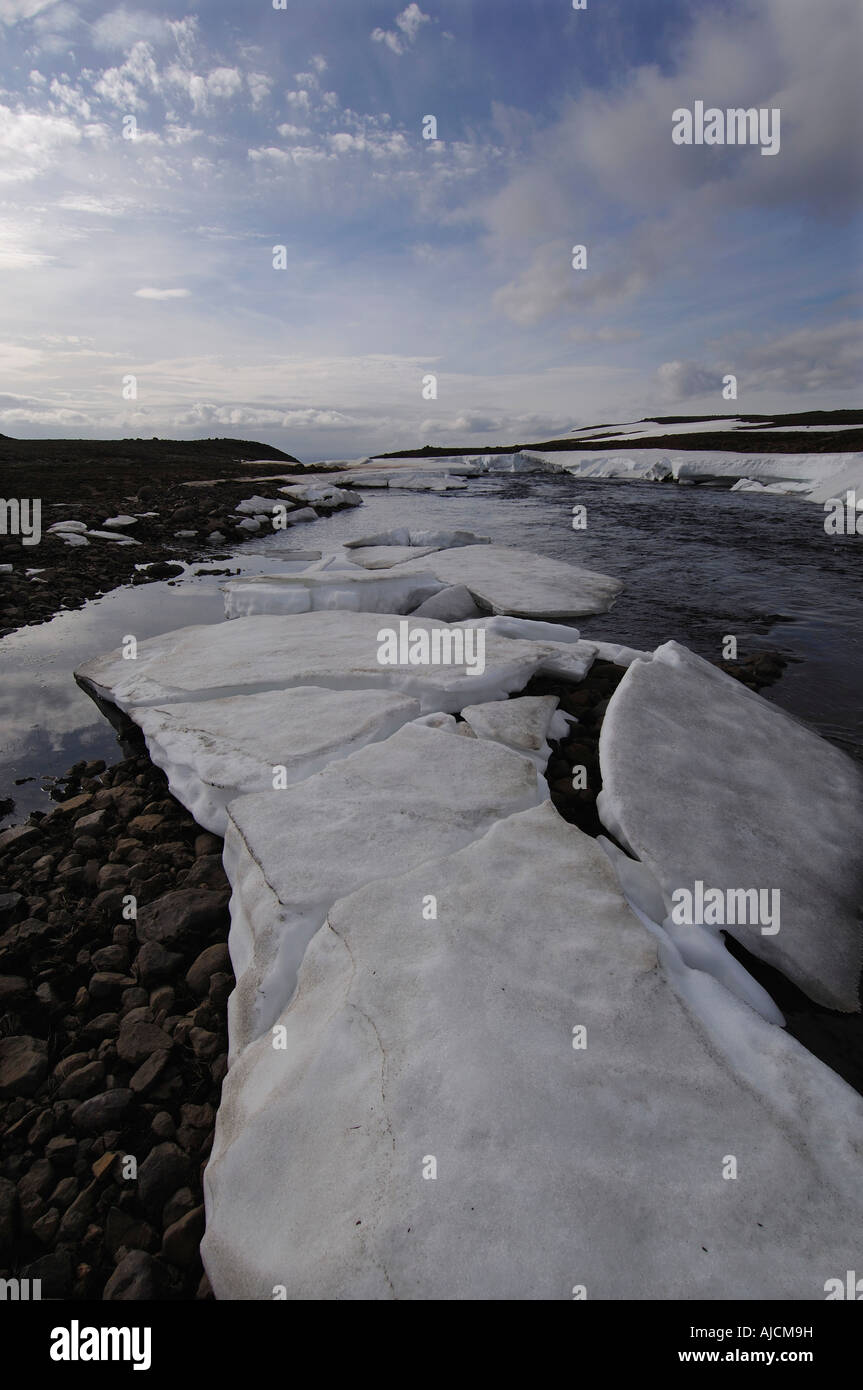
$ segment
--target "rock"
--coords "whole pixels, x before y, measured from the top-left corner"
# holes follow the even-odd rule
[[[0,924],[4,925],[15,916],[24,900],[22,896],[19,892],[8,892],[4,893],[0,893]]]
[[[189,968],[186,974],[186,982],[193,993],[201,997],[207,994],[211,977],[218,972],[224,972],[230,969],[230,959],[227,945],[223,943],[216,943],[204,949]]]
[[[156,1081],[161,1075],[170,1057],[170,1053],[167,1049],[151,1053],[132,1076],[129,1082],[129,1087],[134,1094],[144,1094]]]
[[[97,886],[101,892],[121,887],[127,883],[129,876],[129,868],[125,865],[107,863],[100,868],[97,875]]]
[[[42,831],[33,825],[25,825],[11,828],[0,832],[0,854],[10,850],[18,853],[39,843],[42,838]]]
[[[165,822],[165,816],[158,814],[142,814],[130,821],[127,828],[132,836],[149,836],[155,833]]]
[[[97,1016],[87,1022],[83,1026],[82,1031],[87,1037],[97,1040],[116,1037],[120,1027],[120,1019],[118,1013],[105,1013]]]
[[[174,1142],[162,1142],[153,1148],[138,1169],[138,1196],[145,1210],[151,1217],[158,1217],[168,1197],[180,1187],[188,1186],[193,1176],[193,1168],[188,1156]]]
[[[46,1146],[45,1151],[46,1158],[51,1161],[52,1165],[60,1169],[70,1167],[76,1158],[78,1150],[78,1145],[76,1141],[66,1136],[60,1135],[51,1139]]]
[[[105,1242],[108,1252],[114,1257],[123,1246],[128,1250],[138,1249],[150,1252],[156,1249],[157,1239],[153,1230],[147,1223],[134,1217],[117,1207],[113,1207],[108,1210],[105,1231]]]
[[[91,977],[88,987],[89,996],[96,1002],[103,1001],[118,993],[125,988],[134,987],[128,977],[115,972],[101,971],[96,973]]]
[[[30,991],[27,981],[23,977],[15,976],[0,975],[0,1013],[7,1008],[25,1001]]]
[[[32,1224],[32,1234],[42,1245],[49,1245],[53,1243],[61,1220],[59,1211],[52,1207]]]
[[[105,1071],[104,1064],[100,1060],[87,1063],[78,1070],[71,1072],[62,1083],[57,1093],[58,1099],[82,1099],[97,1089],[104,1079]]]
[[[89,812],[75,821],[73,833],[76,842],[80,836],[99,836],[107,824],[107,811],[103,809]]]
[[[103,1293],[103,1301],[145,1301],[155,1299],[158,1295],[157,1271],[153,1259],[145,1251],[136,1249],[128,1252],[120,1262],[106,1284]]]
[[[11,1252],[13,1248],[17,1229],[18,1207],[18,1197],[15,1184],[5,1177],[0,1177],[0,1252],[4,1253]]]
[[[139,1011],[135,1010],[123,1019],[117,1044],[118,1055],[125,1061],[137,1067],[154,1053],[171,1050],[172,1040],[163,1030],[150,1020],[136,1017]]]
[[[223,1045],[222,1038],[214,1032],[194,1026],[189,1032],[189,1039],[196,1057],[200,1058],[205,1061],[211,1061],[218,1055]]]
[[[227,925],[227,904],[229,895],[227,891],[218,892],[202,889],[181,889],[164,895],[139,910],[137,920],[137,935],[140,942],[155,941],[166,946],[186,940],[197,933],[214,930]]]
[[[41,1296],[43,1301],[48,1299],[57,1300],[64,1299],[70,1293],[73,1277],[73,1272],[71,1256],[68,1250],[58,1249],[25,1266],[21,1271],[21,1277],[32,1281],[37,1279],[41,1281]]]
[[[164,1234],[161,1253],[165,1259],[181,1268],[187,1268],[197,1260],[205,1225],[203,1204],[195,1208],[168,1227]]]
[[[34,1095],[48,1073],[47,1044],[42,1040],[24,1034],[0,1039],[0,1098]]]
[[[138,952],[135,963],[138,975],[143,985],[149,987],[174,975],[183,962],[183,955],[169,950],[158,941],[152,940],[145,943]]]
[[[202,833],[195,838],[194,845],[194,852],[196,857],[200,858],[221,855],[223,848],[223,842],[221,838],[211,833]],[[0,898],[0,913],[2,913],[2,898]]]
[[[94,952],[91,958],[91,964],[94,970],[101,972],[118,972],[124,974],[128,971],[129,959],[127,950],[122,945],[110,945]]]
[[[129,1106],[133,1098],[132,1090],[125,1088],[119,1088],[99,1094],[85,1101],[72,1113],[72,1123],[76,1129],[84,1133],[98,1134],[122,1125]]]

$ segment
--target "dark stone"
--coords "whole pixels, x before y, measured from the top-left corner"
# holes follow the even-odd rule
[[[103,1296],[103,1301],[145,1301],[155,1299],[158,1295],[157,1269],[151,1256],[142,1250],[136,1249],[128,1252],[122,1259],[105,1285]]]
[[[183,962],[183,958],[181,954],[167,949],[156,940],[146,941],[139,951],[135,962],[139,978],[145,986],[149,987],[174,975]]]
[[[186,982],[193,993],[201,997],[207,994],[211,977],[215,974],[230,971],[230,960],[227,946],[223,943],[217,943],[206,948],[201,952],[186,973]]]
[[[181,1268],[188,1268],[197,1260],[205,1225],[203,1204],[195,1208],[168,1227],[164,1234],[162,1246],[162,1254],[165,1259]]]
[[[0,1177],[0,1252],[11,1252],[14,1245],[17,1227],[18,1213],[18,1197],[15,1185],[8,1178]]]
[[[30,1036],[21,1035],[0,1039],[0,1098],[33,1095],[48,1074],[47,1044],[42,1040]]]
[[[41,1293],[42,1299],[61,1299],[67,1296],[71,1288],[73,1277],[72,1259],[70,1253],[64,1249],[59,1249],[22,1268],[21,1277],[31,1280],[40,1279],[42,1284]]]
[[[164,945],[172,945],[196,934],[228,926],[227,907],[229,895],[227,890],[218,892],[204,889],[181,889],[164,895],[139,910],[137,921],[137,935],[140,942],[157,941]]]
[[[103,1133],[122,1124],[129,1105],[133,1099],[133,1092],[127,1088],[118,1088],[93,1097],[85,1101],[73,1111],[72,1122],[75,1128],[81,1132],[94,1134]]]
[[[138,1194],[145,1211],[152,1217],[158,1218],[168,1197],[179,1188],[189,1185],[193,1178],[193,1167],[188,1157],[175,1143],[165,1142],[155,1146],[138,1169]]]
[[[135,1016],[139,1011],[135,1010],[123,1019],[117,1045],[118,1055],[125,1061],[137,1067],[155,1052],[170,1051],[172,1044],[171,1038],[153,1022]]]
[[[136,1094],[143,1094],[152,1087],[161,1075],[170,1058],[170,1053],[166,1050],[152,1053],[141,1065],[129,1080],[129,1089]]]
[[[93,1093],[104,1080],[105,1070],[103,1063],[99,1061],[92,1061],[73,1072],[63,1081],[57,1093],[58,1099],[81,1099]]]

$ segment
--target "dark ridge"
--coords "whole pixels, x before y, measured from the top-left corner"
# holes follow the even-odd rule
[[[752,429],[729,432],[686,434],[670,434],[646,439],[626,439],[626,448],[670,448],[683,450],[782,453],[856,452],[863,449],[863,410],[844,409],[832,411],[813,411],[772,415],[734,414],[646,417],[638,423],[674,426],[706,420],[740,419],[752,424]],[[443,446],[425,445],[421,448],[406,448],[375,456],[382,459],[459,456],[482,453],[499,454],[515,452],[521,449],[569,451],[607,451],[609,441],[621,427],[619,423],[595,427],[606,431],[606,439],[575,439],[570,435],[557,439],[502,445]],[[809,425],[860,426],[861,429],[815,435],[804,433],[802,427]],[[780,427],[801,426],[800,433],[781,434],[770,433]]]

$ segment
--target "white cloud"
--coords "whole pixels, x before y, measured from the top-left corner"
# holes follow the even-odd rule
[[[99,48],[126,50],[139,40],[148,40],[155,43],[163,43],[169,40],[171,33],[168,23],[157,16],[121,6],[96,20],[92,25],[91,34],[94,45]]]
[[[430,22],[431,16],[423,13],[417,3],[413,0],[394,20],[398,30],[387,30],[377,27],[371,32],[371,37],[374,42],[382,43],[397,55],[403,54],[409,46],[414,44],[420,29],[424,23]]]
[[[24,19],[30,19],[54,4],[56,0],[0,0],[0,24],[12,25]]]
[[[145,287],[135,291],[135,296],[143,299],[152,300],[167,300],[185,298],[189,297],[191,292],[187,289],[182,288],[168,289],[160,289],[149,287]]]
[[[0,183],[24,182],[34,179],[55,166],[69,149],[80,141],[81,134],[78,128],[69,118],[20,110],[16,111],[0,103]]]

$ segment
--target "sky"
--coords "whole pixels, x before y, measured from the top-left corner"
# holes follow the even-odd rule
[[[858,0],[587,0],[582,10],[562,0],[248,0],[152,0],[115,6],[90,0],[0,0],[0,432],[19,437],[236,437],[272,443],[304,461],[347,459],[424,443],[472,447],[546,439],[583,426],[659,414],[750,413],[860,407],[863,196],[863,9]],[[674,110],[705,107],[779,109],[781,148],[767,157],[757,145],[681,145],[672,140]],[[737,377],[737,401],[722,397],[727,374]],[[586,267],[573,268],[573,247],[586,247]]]

